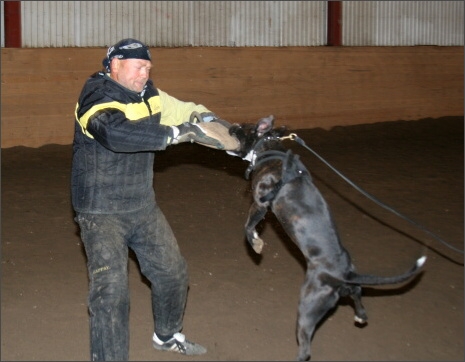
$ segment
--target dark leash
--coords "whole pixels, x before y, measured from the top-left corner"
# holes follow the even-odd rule
[[[281,137],[280,140],[285,140],[289,139],[296,142],[305,148],[312,153],[345,181],[354,188],[366,197],[376,203],[376,204],[389,211],[413,225],[431,236],[449,248],[459,253],[463,254],[465,252],[451,245],[445,241],[437,235],[425,228],[425,227],[409,218],[382,202],[378,199],[361,188],[335,168],[321,156],[308,146],[305,143],[297,134],[291,133],[289,136]]]

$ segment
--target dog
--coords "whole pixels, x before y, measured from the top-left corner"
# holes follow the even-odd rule
[[[311,358],[311,340],[318,322],[336,305],[341,296],[350,296],[354,303],[355,321],[361,324],[367,323],[367,315],[361,301],[362,285],[381,285],[401,283],[418,274],[426,260],[425,255],[417,259],[412,268],[403,274],[390,277],[357,274],[348,252],[341,243],[328,205],[320,192],[314,184],[311,175],[296,155],[284,147],[281,139],[286,131],[286,127],[274,128],[274,115],[260,119],[257,124],[233,124],[228,132],[239,140],[240,146],[238,150],[227,152],[232,155],[238,156],[250,162],[245,174],[246,180],[251,176],[253,199],[245,225],[245,233],[248,242],[256,253],[261,254],[264,244],[256,230],[257,224],[262,220],[270,208],[287,234],[299,248],[306,260],[307,268],[304,281],[301,287],[297,319],[298,360],[305,361]]]

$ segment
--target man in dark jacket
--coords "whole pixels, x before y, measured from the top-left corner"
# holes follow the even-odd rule
[[[172,230],[156,202],[153,186],[154,150],[164,150],[167,146],[184,142],[194,142],[224,150],[223,141],[207,136],[202,127],[202,122],[217,121],[226,125],[204,106],[181,101],[156,88],[149,78],[151,59],[149,48],[138,40],[124,39],[108,49],[103,62],[106,71],[93,74],[85,83],[76,106],[72,172],[72,201],[86,253],[89,278],[89,304],[92,360],[128,360],[129,330],[128,247],[135,252],[142,272],[151,284],[154,327],[153,344],[156,349],[173,351],[188,355],[203,354],[207,350],[199,344],[188,341],[181,332],[184,311],[187,297],[188,279],[186,263],[181,254]]]

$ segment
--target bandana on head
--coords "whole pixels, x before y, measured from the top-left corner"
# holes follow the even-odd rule
[[[106,71],[110,73],[110,63],[113,58],[124,59],[142,59],[151,61],[151,57],[149,49],[145,44],[135,39],[129,38],[120,41],[114,45],[109,47],[107,51],[107,56],[103,59],[102,63]]]

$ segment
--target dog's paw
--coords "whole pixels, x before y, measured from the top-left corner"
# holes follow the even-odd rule
[[[262,251],[264,244],[263,240],[262,239],[258,237],[258,233],[254,231],[253,236],[252,243],[251,243],[254,250],[257,254],[260,254]]]

